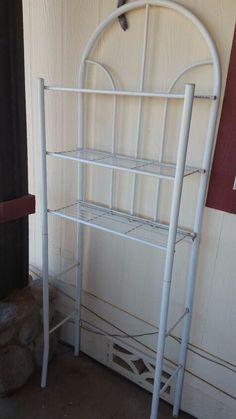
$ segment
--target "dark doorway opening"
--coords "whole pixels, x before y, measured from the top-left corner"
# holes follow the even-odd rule
[[[34,197],[28,196],[27,149],[25,95],[24,68],[23,27],[22,0],[0,0],[0,52],[1,56],[0,65],[0,124],[1,128],[0,151],[0,278],[1,282],[0,289],[0,299],[4,298],[12,289],[25,287],[28,283],[28,218],[27,214],[34,212]]]

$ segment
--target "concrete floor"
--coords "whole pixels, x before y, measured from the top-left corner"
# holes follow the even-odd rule
[[[49,374],[48,387],[42,390],[39,385],[40,381],[40,371],[37,371],[34,375],[24,387],[10,397],[4,399],[0,399],[0,419],[149,419],[151,398],[150,394],[134,384],[96,362],[90,358],[82,354],[79,361],[72,356],[72,352],[68,348],[64,347],[51,363],[49,369]],[[160,415],[160,419],[164,419],[171,418],[171,406],[161,401]],[[192,419],[189,415],[182,413],[180,419]]]

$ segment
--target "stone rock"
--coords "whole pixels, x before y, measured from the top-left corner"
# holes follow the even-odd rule
[[[31,317],[32,315],[37,309],[33,295],[32,295],[30,290],[27,286],[26,288],[12,292],[7,298],[0,302],[0,333],[7,329],[15,326],[22,322],[27,318]]]
[[[40,307],[40,312],[42,320],[43,322],[43,282],[42,278],[37,278],[32,281],[29,286],[32,294],[34,297],[37,303]],[[55,312],[56,289],[51,286],[49,286],[49,322],[51,323],[53,320]]]
[[[0,302],[0,397],[10,394],[23,385],[28,379],[33,372],[36,362],[40,367],[42,363],[43,343],[43,336],[42,331],[43,327],[42,316],[43,293],[42,286],[42,279],[30,280],[30,285],[20,290],[14,291],[5,299]],[[56,290],[50,286],[49,290],[50,310],[50,325],[52,325],[55,317]],[[57,336],[54,332],[50,337],[50,347],[49,360],[51,360],[56,349],[57,343]]]
[[[4,346],[8,344],[12,341],[13,341],[16,331],[15,332],[15,327],[12,326],[4,330],[0,333],[0,347]]]
[[[43,333],[36,339],[35,344],[34,355],[35,361],[37,366],[41,367],[42,366],[43,352]],[[50,336],[49,341],[49,357],[48,361],[50,362],[52,359],[57,347],[57,335],[54,333],[53,332]]]
[[[36,309],[32,314],[31,316],[26,318],[19,327],[18,338],[19,343],[23,345],[29,345],[36,337],[39,333],[42,327],[41,324],[41,318],[39,309],[36,306]]]
[[[9,345],[0,349],[0,396],[3,397],[13,392],[25,384],[34,371],[34,364],[33,360],[32,355],[29,349],[20,345]]]

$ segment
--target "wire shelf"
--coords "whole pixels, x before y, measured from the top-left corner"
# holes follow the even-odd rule
[[[76,150],[59,152],[46,152],[50,156],[57,157],[81,162],[98,166],[110,168],[143,175],[154,176],[161,178],[173,180],[175,177],[176,165],[171,163],[162,163],[155,160],[141,159],[135,159],[134,157],[117,154],[113,154],[108,152],[96,150],[88,148],[80,148]],[[204,173],[204,169],[189,166],[185,166],[184,176],[188,176],[197,173]]]
[[[167,224],[162,224],[143,218],[138,217],[125,213],[117,211],[95,204],[82,201],[78,201],[78,202],[69,206],[55,210],[48,210],[51,214],[83,224],[127,238],[157,248],[166,250],[167,248],[168,233],[169,229]],[[176,239],[176,243],[188,239],[192,240],[196,237],[195,233],[186,230],[178,229]]]

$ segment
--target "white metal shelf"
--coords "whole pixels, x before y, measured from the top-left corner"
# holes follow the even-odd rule
[[[41,168],[41,215],[42,245],[44,346],[41,385],[46,387],[49,351],[49,334],[68,320],[71,316],[75,316],[74,353],[78,356],[80,348],[80,309],[82,274],[83,244],[83,224],[92,227],[166,251],[163,276],[156,360],[151,411],[150,419],[157,419],[158,415],[159,398],[163,390],[161,388],[166,337],[183,320],[178,366],[166,383],[166,387],[176,377],[173,416],[178,416],[180,406],[190,327],[201,225],[218,111],[221,83],[221,73],[218,55],[213,40],[204,26],[189,10],[175,2],[167,0],[137,0],[116,10],[101,23],[90,38],[82,54],[77,87],[47,86],[42,78],[38,80],[38,109]],[[166,92],[147,91],[149,70],[148,44],[149,36],[149,19],[153,7],[163,7],[179,14],[190,21],[202,36],[210,54],[210,58],[191,63],[186,67],[181,69],[169,85]],[[48,283],[49,279],[48,234],[48,213],[56,216],[75,221],[78,225],[77,232],[77,261],[75,299],[75,311],[70,314],[56,326],[49,330],[49,298]],[[136,91],[119,89],[110,65],[93,60],[92,52],[103,31],[121,15],[137,9],[144,9],[144,26],[139,85]],[[54,210],[47,210],[47,155],[93,165],[109,168],[110,194],[109,208],[105,206],[83,201],[86,171],[83,164],[79,164],[77,181],[78,191],[78,203]],[[78,94],[78,148],[70,151],[54,151],[46,152],[45,97],[46,90],[48,95],[54,92],[70,92]],[[112,96],[112,115],[110,152],[87,148],[87,136],[85,128],[85,116],[89,119],[89,112],[85,112],[85,98],[86,94]],[[153,221],[135,216],[137,187],[136,174],[151,176],[173,180],[173,190],[169,221],[169,225],[157,223],[160,195],[160,182],[156,180],[153,192]],[[173,267],[176,244],[186,239],[192,243],[189,260],[185,294],[184,313],[168,329],[168,318]],[[143,100],[146,96],[156,100],[161,99],[163,107],[163,119],[159,141],[158,156],[159,161],[140,158],[140,152],[142,139]],[[210,100],[210,106],[208,126],[206,133],[205,149],[202,158],[202,169],[186,165],[186,159],[193,105],[194,100]],[[136,124],[134,138],[130,139],[134,147],[134,157],[117,154],[117,122],[119,102],[118,96],[127,97],[136,97],[138,103]],[[198,172],[206,174],[200,178],[193,232],[178,228],[182,189],[184,177]],[[183,101],[176,164],[163,163],[167,130],[168,104],[170,100]],[[205,95],[195,94],[195,86],[199,89],[198,83],[193,74],[193,84],[186,84],[184,93],[174,93],[173,89],[186,73],[195,68],[212,65],[213,84],[212,93]],[[117,211],[114,207],[114,200],[116,184],[114,177],[114,170],[121,170],[132,173],[131,182],[130,214]],[[87,65],[93,65],[104,73],[112,89],[87,88],[86,82]]]
[[[171,163],[163,163],[156,160],[141,159],[115,153],[115,154],[104,151],[96,150],[89,148],[80,148],[76,150],[57,152],[46,152],[49,156],[71,160],[108,168],[144,175],[157,177],[166,179],[175,180],[176,165]],[[189,166],[185,166],[184,177],[197,173],[204,173],[204,169]]]
[[[118,211],[112,210],[104,206],[94,204],[88,202],[80,201],[76,203],[56,210],[47,210],[52,214],[67,219],[105,231],[157,248],[165,250],[167,249],[167,245],[169,229],[168,225],[155,222],[148,219],[134,216]],[[196,234],[188,230],[178,229],[175,244],[187,239],[191,241],[195,239]]]

